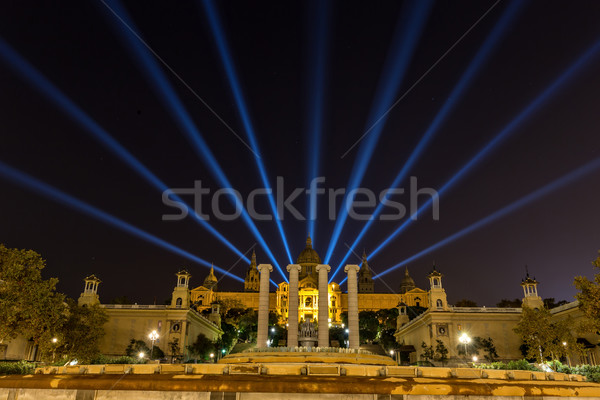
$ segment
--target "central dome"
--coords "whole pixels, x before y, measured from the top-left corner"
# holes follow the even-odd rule
[[[312,247],[312,242],[310,236],[306,239],[306,246],[304,250],[300,254],[297,259],[297,264],[320,264],[321,260],[319,256],[316,251]]]

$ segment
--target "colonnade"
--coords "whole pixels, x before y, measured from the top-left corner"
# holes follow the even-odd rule
[[[320,326],[318,330],[318,347],[329,347],[329,305],[328,282],[329,265],[320,264],[315,268],[318,275],[318,319]],[[261,264],[256,268],[260,271],[257,347],[268,347],[268,326],[270,275],[273,269],[270,264]],[[348,292],[348,314],[349,348],[359,349],[359,345],[357,272],[359,271],[359,265],[346,265],[344,270],[347,274]],[[287,347],[298,347],[298,290],[300,265],[290,264],[287,268],[289,275],[288,310],[288,328]]]

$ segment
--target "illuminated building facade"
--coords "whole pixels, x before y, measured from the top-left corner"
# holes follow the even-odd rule
[[[401,284],[399,293],[378,293],[374,292],[373,274],[368,264],[367,256],[364,252],[361,267],[358,273],[358,299],[359,311],[374,311],[385,309],[395,308],[401,303],[411,306],[427,307],[429,300],[429,295],[427,291],[416,287],[407,270]],[[244,291],[236,292],[220,292],[216,289],[216,285],[210,285],[206,282],[202,285],[191,290],[191,301],[199,310],[208,309],[215,301],[221,301],[234,303],[239,302],[241,307],[258,310],[259,273],[257,267],[256,255],[253,253],[245,278]],[[313,247],[309,236],[304,248],[298,257],[296,262],[301,268],[299,275],[299,293],[298,316],[300,321],[311,320],[318,320],[318,278],[316,267],[321,264],[321,258]],[[348,311],[348,294],[342,291],[339,284],[332,281],[328,286],[329,321],[333,325],[342,325],[341,313]],[[279,316],[281,325],[287,323],[289,312],[289,285],[286,281],[277,285],[276,291],[269,294],[269,311],[274,312]],[[209,277],[214,276],[214,271],[210,272]],[[209,282],[214,282],[212,277]]]

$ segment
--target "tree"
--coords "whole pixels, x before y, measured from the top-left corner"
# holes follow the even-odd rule
[[[173,340],[168,343],[168,348],[171,355],[171,362],[174,362],[179,358],[180,354],[179,338],[173,338]]]
[[[545,308],[550,309],[569,303],[565,300],[562,300],[557,302],[556,303],[555,298],[547,298],[542,300]]]
[[[132,357],[138,357],[139,353],[144,353],[145,356],[150,356],[150,350],[146,343],[142,340],[131,339],[130,342],[125,351],[126,355]]]
[[[381,309],[376,311],[376,315],[379,321],[379,335],[384,331],[388,329],[395,329],[396,327],[398,315],[399,313],[398,308],[392,308],[390,309]]]
[[[81,363],[87,363],[100,354],[99,348],[101,339],[104,335],[104,325],[107,321],[108,317],[104,309],[97,305],[91,306],[80,306],[72,299],[67,300],[68,308],[67,317],[58,330],[57,335],[57,343],[56,348],[51,350],[59,357],[71,359],[76,359]]]
[[[435,360],[441,362],[443,366],[445,363],[448,359],[448,355],[449,351],[441,340],[437,339],[436,341],[435,356]]]
[[[423,350],[420,356],[425,361],[429,361],[434,359],[435,352],[433,346],[427,346],[427,344],[423,341],[421,346]]]
[[[398,344],[394,335],[394,334],[396,330],[395,328],[387,328],[389,329],[384,329],[380,331],[380,343],[383,348],[389,351],[389,350],[397,348]]]
[[[238,335],[236,327],[234,325],[221,321],[221,328],[224,332],[221,336],[215,343],[215,345],[220,352],[224,348],[227,354],[237,342]]]
[[[346,347],[344,343],[346,339],[345,333],[345,329],[340,327],[331,327],[329,330],[329,336],[331,341],[337,341],[339,345],[339,347]]]
[[[238,324],[238,336],[240,340],[244,340],[248,342],[256,342],[257,328],[257,323],[258,319],[256,311],[250,308],[247,308],[245,313],[240,316]]]
[[[210,359],[210,354],[215,353],[216,349],[214,343],[203,334],[201,332],[197,337],[195,341],[192,345],[187,346],[188,351],[194,356],[202,360],[206,361]]]
[[[58,282],[57,278],[43,279],[41,273],[45,266],[45,262],[37,252],[30,250],[9,249],[0,243],[0,322],[0,342],[10,339],[22,334],[33,338],[34,343],[38,345],[42,352],[48,352],[52,349],[51,339],[56,336],[65,318],[67,307],[64,301],[64,295],[56,292],[55,287]]]
[[[377,336],[379,325],[379,321],[377,315],[374,311],[360,311],[359,314],[359,330],[360,342],[363,343],[372,342]]]
[[[568,327],[573,324],[569,319],[552,321],[550,312],[547,308],[534,309],[527,307],[523,307],[522,317],[514,329],[515,333],[521,337],[524,345],[523,349],[526,349],[526,358],[531,359],[536,359],[539,364],[548,358],[557,359],[567,355],[567,347],[572,350],[580,348]]]
[[[471,300],[466,299],[462,299],[458,301],[455,304],[456,307],[477,307],[477,303]]]
[[[595,332],[600,331],[600,272],[594,276],[594,280],[590,281],[587,277],[580,276],[576,277],[574,282],[575,286],[579,292],[575,296],[579,303],[579,308],[587,318],[587,322],[581,326],[585,330]],[[600,268],[600,251],[597,259],[592,262],[594,268]]]
[[[113,304],[123,304],[125,305],[132,304],[132,302],[128,297],[124,295],[125,296],[118,296],[112,299],[110,303]],[[168,304],[170,304],[171,303],[170,298]]]
[[[520,308],[523,302],[519,299],[517,298],[513,300],[506,299],[502,299],[499,303],[496,304],[497,307],[502,308]]]
[[[409,321],[414,319],[415,318],[426,311],[427,311],[427,308],[418,306],[408,306],[407,309],[407,314],[409,317]]]
[[[348,326],[348,312],[346,311],[344,311],[340,313],[340,318],[342,322],[343,325],[344,323],[344,326]]]
[[[491,363],[491,362],[495,362],[498,357],[499,357],[496,350],[495,346],[491,337],[486,338],[488,339],[476,337],[478,340],[482,349],[486,353],[484,356],[486,360],[487,361]]]

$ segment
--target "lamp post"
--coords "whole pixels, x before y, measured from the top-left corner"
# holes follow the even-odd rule
[[[51,341],[53,345],[53,354],[52,361],[54,364],[55,360],[56,344],[58,341],[59,340],[55,337],[54,336],[51,340]]]
[[[567,343],[568,342],[564,341],[562,343],[565,348],[566,357],[568,362],[569,367],[571,367],[570,357],[567,349]]]
[[[214,362],[214,358],[215,354],[214,353],[210,353],[211,362]]]
[[[391,351],[390,349],[390,353],[389,351],[391,357],[397,362],[395,363],[399,363],[397,361],[397,358],[394,357],[395,353],[396,352],[392,349]]]
[[[159,335],[157,331],[155,330],[153,330],[148,336],[151,341],[152,345],[151,346],[151,350],[150,359],[153,359],[153,353],[154,345],[155,341],[159,338]]]
[[[464,333],[459,337],[459,341],[464,345],[465,359],[467,356],[467,345],[471,342],[471,338],[465,333]]]

